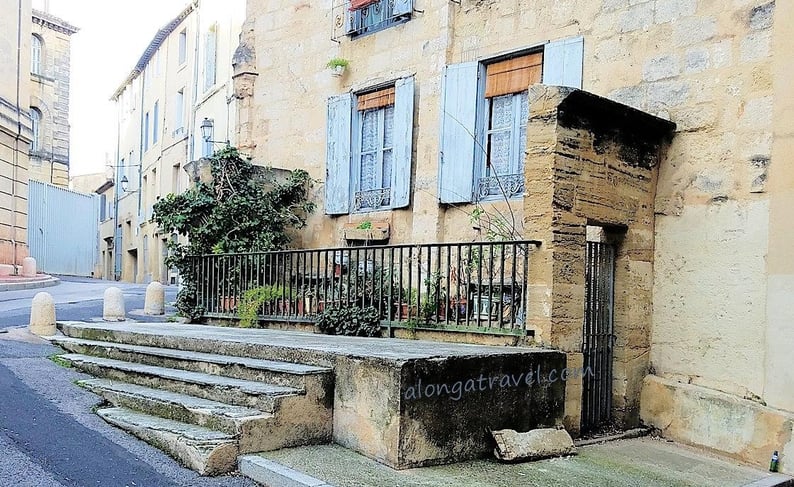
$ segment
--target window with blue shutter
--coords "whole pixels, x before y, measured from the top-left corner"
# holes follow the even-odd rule
[[[575,37],[549,43],[531,53],[518,53],[482,63],[470,62],[447,66],[443,77],[439,172],[439,202],[449,204],[470,202],[482,199],[520,196],[524,190],[524,155],[526,148],[526,130],[529,114],[528,87],[535,83],[582,88],[583,37]]]
[[[414,77],[396,80],[394,85],[352,95],[343,95],[329,99],[328,118],[328,153],[326,191],[326,214],[344,214],[350,212],[363,212],[406,207],[410,204],[411,165],[413,154]]]

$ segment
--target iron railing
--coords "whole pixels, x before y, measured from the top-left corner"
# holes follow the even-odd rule
[[[521,334],[525,331],[529,254],[537,241],[451,243],[353,247],[192,256],[191,268],[197,279],[197,300],[207,318],[237,318],[239,306],[249,290],[257,290],[263,302],[257,316],[262,321],[313,321],[328,307],[371,306],[377,309],[385,327],[424,328],[484,333]]]

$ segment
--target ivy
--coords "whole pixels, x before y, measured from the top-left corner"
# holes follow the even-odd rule
[[[371,306],[362,308],[355,306],[343,306],[339,307],[330,307],[325,309],[320,316],[316,325],[322,333],[332,335],[360,336],[369,337],[379,336],[381,331],[380,318],[378,310]]]
[[[198,182],[195,186],[180,194],[169,194],[154,205],[154,219],[162,232],[178,234],[187,238],[187,243],[170,240],[167,266],[178,268],[184,284],[177,298],[177,308],[181,314],[195,321],[205,312],[197,303],[197,284],[201,276],[195,275],[188,256],[210,254],[254,252],[284,249],[290,244],[292,231],[305,227],[307,215],[315,210],[315,204],[308,199],[308,193],[313,181],[305,170],[284,171],[283,175],[270,168],[257,167],[234,147],[226,147],[216,152],[210,159],[211,182]],[[229,280],[235,276],[225,276]]]

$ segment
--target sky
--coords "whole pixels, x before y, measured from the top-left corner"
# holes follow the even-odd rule
[[[113,159],[115,150],[116,118],[110,97],[126,78],[157,31],[177,15],[188,4],[188,0],[48,0],[49,12],[80,29],[71,39],[71,76],[70,123],[71,129],[70,176],[104,171],[107,156]],[[33,0],[33,7],[40,10],[45,9],[45,0]]]

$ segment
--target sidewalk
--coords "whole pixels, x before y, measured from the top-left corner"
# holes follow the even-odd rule
[[[44,274],[39,274],[35,277],[11,276],[0,276],[0,292],[9,291],[35,289],[49,287],[57,285],[60,282],[58,278]]]
[[[273,461],[324,482],[284,485],[313,485],[341,487],[397,486],[402,487],[437,487],[450,486],[487,487],[725,487],[762,486],[766,487],[794,485],[789,477],[773,474],[740,464],[687,447],[656,438],[637,438],[581,447],[577,456],[520,464],[501,464],[489,459],[435,467],[397,471],[336,445],[326,445],[289,449],[259,454],[262,458]]]

